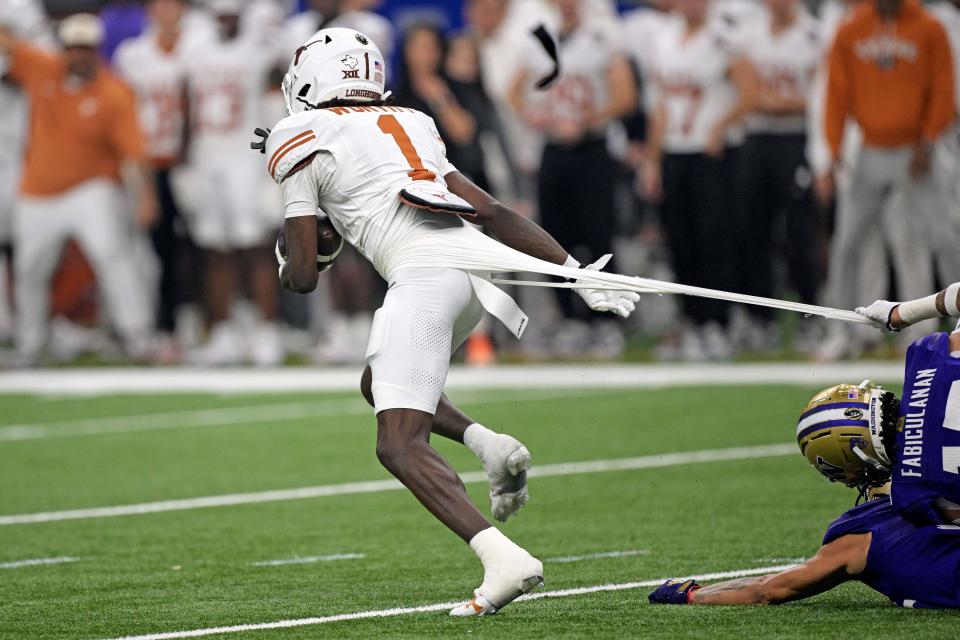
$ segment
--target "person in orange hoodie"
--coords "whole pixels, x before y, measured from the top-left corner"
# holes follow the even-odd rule
[[[22,180],[14,220],[17,362],[25,366],[37,362],[47,338],[50,282],[64,244],[68,238],[76,239],[94,268],[113,324],[130,356],[147,357],[152,329],[149,297],[138,276],[139,270],[127,227],[121,185],[121,167],[127,164],[140,179],[137,222],[148,228],[156,219],[157,207],[147,164],[145,140],[138,126],[134,95],[127,86],[101,66],[98,50],[104,36],[102,22],[91,14],[76,14],[62,21],[57,34],[65,52],[55,55],[37,49],[0,29],[0,56],[8,60],[10,79],[21,87],[31,102],[31,115]]]
[[[844,307],[857,297],[863,276],[861,268],[867,250],[887,242],[895,253],[899,294],[914,298],[931,288],[930,249],[935,253],[942,281],[950,282],[960,277],[960,239],[946,213],[944,186],[931,171],[931,156],[934,144],[948,130],[956,115],[953,62],[949,42],[942,26],[917,0],[875,0],[861,3],[838,31],[829,58],[824,126],[833,165],[816,179],[820,198],[832,197],[835,173],[841,168],[841,148],[847,118],[854,120],[863,132],[863,145],[851,170],[848,191],[841,200],[831,254],[829,289],[834,305]]]

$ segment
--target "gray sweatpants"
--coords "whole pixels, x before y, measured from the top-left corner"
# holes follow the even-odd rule
[[[49,197],[21,197],[16,208],[14,220],[17,349],[23,355],[33,357],[43,348],[47,338],[50,282],[58,263],[63,244],[70,238],[75,238],[90,261],[103,294],[105,305],[116,330],[124,340],[130,342],[145,338],[151,329],[150,297],[139,278],[140,271],[127,229],[129,222],[124,210],[119,186],[107,179],[91,179],[60,195]]]
[[[935,257],[942,283],[950,283],[960,279],[960,234],[948,211],[945,195],[946,191],[937,172],[931,172],[916,181],[909,176],[911,148],[881,149],[864,146],[855,162],[848,184],[842,189],[838,200],[837,223],[832,245],[828,290],[831,305],[841,308],[849,308],[887,297],[889,287],[887,253],[888,249],[896,272],[898,297],[905,300],[929,295],[933,289],[932,257]]]

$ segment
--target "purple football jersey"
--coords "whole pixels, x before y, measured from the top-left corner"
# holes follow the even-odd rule
[[[871,533],[872,537],[865,572],[857,579],[889,598],[899,606],[911,608],[960,608],[960,527],[952,525],[917,525],[901,517],[887,499],[878,499],[848,510],[830,525],[823,539],[825,545],[845,535]]]
[[[902,516],[918,524],[944,524],[933,504],[939,496],[960,504],[960,358],[951,358],[948,333],[936,333],[916,341],[907,352],[903,393],[900,412],[904,427],[897,433],[897,450],[892,479],[892,503]]]

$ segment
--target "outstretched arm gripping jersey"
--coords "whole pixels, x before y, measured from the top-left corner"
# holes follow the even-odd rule
[[[936,333],[916,341],[907,352],[901,414],[903,424],[897,436],[897,459],[893,467],[892,503],[904,517],[918,524],[942,524],[943,520],[936,508],[938,498],[960,504],[960,358],[951,357],[948,333]]]

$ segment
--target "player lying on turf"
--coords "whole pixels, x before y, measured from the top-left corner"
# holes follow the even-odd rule
[[[876,384],[838,385],[815,396],[801,416],[797,429],[798,443],[811,464],[828,478],[859,488],[862,494],[890,480],[890,496],[882,495],[846,512],[829,526],[818,554],[805,563],[776,575],[742,579],[702,587],[693,579],[668,581],[650,595],[650,602],[670,604],[776,604],[813,596],[846,581],[858,580],[884,594],[900,606],[923,608],[960,608],[960,345],[960,331],[950,334],[936,333],[916,341],[907,352],[903,401]],[[960,315],[960,282],[931,297],[899,304],[883,301],[856,310],[884,328],[896,330],[925,319]]]
[[[459,217],[468,216],[514,250],[559,265],[580,266],[551,236],[480,190],[447,161],[443,143],[431,118],[415,110],[390,106],[383,101],[385,64],[378,48],[362,33],[333,27],[319,31],[297,51],[282,85],[289,113],[271,132],[265,143],[269,174],[280,185],[286,216],[283,235],[285,246],[278,249],[282,286],[299,293],[314,290],[318,279],[318,209],[326,213],[338,233],[372,263],[390,285],[383,305],[374,315],[361,389],[377,412],[377,455],[384,466],[407,487],[427,509],[471,546],[484,566],[484,579],[471,601],[450,613],[461,616],[493,613],[543,581],[543,564],[490,525],[470,499],[456,473],[428,442],[431,432],[463,442],[481,458],[490,477],[494,516],[503,521],[525,503],[529,452],[513,438],[487,430],[457,410],[442,395],[452,354],[471,333],[486,308],[519,335],[526,319],[510,298],[484,278],[455,268],[423,268],[423,252],[458,250],[485,237]],[[634,292],[577,290],[592,309],[629,316],[638,297]]]

